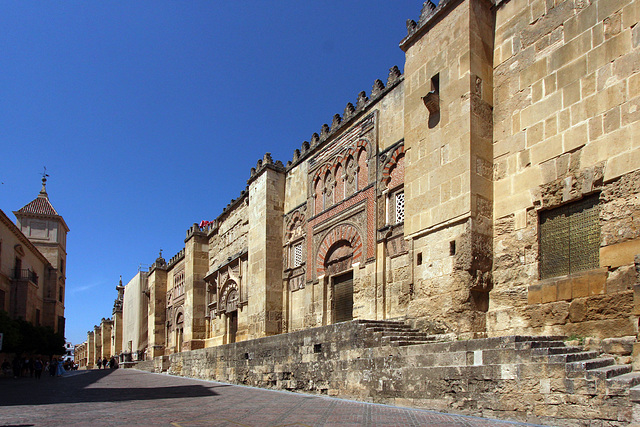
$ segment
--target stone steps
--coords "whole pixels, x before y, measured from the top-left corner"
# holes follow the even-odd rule
[[[414,345],[428,343],[435,341],[435,339],[417,329],[413,328],[405,323],[400,321],[385,321],[380,320],[376,321],[370,320],[356,320],[360,324],[368,331],[376,333],[381,337],[381,343],[396,346],[401,346]]]
[[[582,361],[597,358],[601,353],[594,351],[583,351],[581,352],[575,352],[560,354],[552,354],[545,356],[536,356],[545,358],[551,363],[569,363]]]
[[[535,356],[551,355],[573,353],[578,353],[584,351],[583,347],[569,346],[563,347],[548,347],[538,348],[532,349],[532,355]]]
[[[631,373],[632,369],[631,365],[611,365],[603,367],[592,369],[587,371],[586,374],[587,378],[592,379],[597,379],[604,380],[613,378],[625,374]]]
[[[613,395],[626,395],[632,390],[640,397],[640,373],[633,373],[631,365],[616,365],[614,357],[602,356],[598,351],[588,351],[580,346],[565,346],[564,336],[516,336],[463,342],[455,340],[455,336],[447,335],[429,335],[401,321],[390,321],[356,320],[365,330],[379,336],[379,344],[399,347],[423,345],[425,354],[451,354],[462,351],[461,345],[465,346],[466,351],[482,351],[486,358],[485,363],[494,363],[500,359],[502,364],[506,360],[518,360],[522,363],[548,363],[561,369],[563,365],[566,378],[576,384],[605,384],[606,393]],[[504,356],[499,353],[504,351],[508,352]]]
[[[599,358],[589,359],[566,363],[566,369],[567,377],[571,378],[584,377],[587,375],[587,371],[596,370],[594,369],[603,368],[609,366],[614,365],[615,361],[613,358],[605,357]]]

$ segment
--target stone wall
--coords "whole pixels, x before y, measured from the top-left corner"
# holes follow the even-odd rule
[[[640,211],[637,172],[640,156],[640,115],[636,112],[640,93],[638,21],[640,17],[638,3],[634,1],[577,1],[549,2],[520,0],[503,3],[496,11],[494,66],[494,124],[495,235],[494,281],[487,324],[489,334],[520,333],[558,333],[600,337],[634,335],[638,333],[631,289],[637,279],[633,271],[633,259],[640,249],[640,233],[636,221]],[[540,216],[548,210],[595,195],[599,198],[600,262],[596,269],[540,281]]]
[[[629,385],[608,380],[598,380],[568,368],[568,364],[557,357],[543,356],[547,349],[562,344],[550,338],[509,337],[434,343],[402,347],[389,345],[379,332],[373,332],[364,322],[352,321],[275,336],[177,354],[136,365],[138,369],[160,372],[165,369],[171,374],[260,387],[340,396],[359,400],[431,409],[450,412],[557,425],[580,425],[600,421],[610,426],[625,425],[632,419]]]

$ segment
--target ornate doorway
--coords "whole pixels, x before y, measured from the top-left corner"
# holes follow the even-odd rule
[[[332,279],[333,285],[333,299],[332,310],[335,323],[353,320],[353,272],[352,271],[336,276]]]
[[[181,312],[177,315],[176,322],[176,330],[175,334],[176,340],[176,352],[181,352],[183,348],[184,330],[184,316]]]
[[[227,313],[228,321],[228,343],[236,343],[236,337],[238,326],[238,314],[236,309],[235,311]]]
[[[349,241],[342,240],[335,243],[328,253],[325,262],[325,271],[327,275],[331,277],[331,302],[332,322],[335,323],[353,320],[353,273],[352,268],[354,251]]]
[[[223,288],[220,299],[221,304],[220,305],[226,316],[226,343],[235,343],[238,327],[238,304],[239,296],[237,284],[233,280],[229,280]]]

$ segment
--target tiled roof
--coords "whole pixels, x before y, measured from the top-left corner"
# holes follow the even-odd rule
[[[16,212],[23,213],[35,214],[44,215],[53,215],[57,216],[58,214],[49,201],[47,197],[41,194],[35,199]]]

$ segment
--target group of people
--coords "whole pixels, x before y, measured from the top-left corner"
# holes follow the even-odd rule
[[[113,355],[108,361],[106,357],[102,359],[98,358],[96,362],[96,364],[98,367],[98,369],[104,368],[105,369],[109,368],[114,369],[118,367],[118,365],[117,361]]]
[[[1,366],[3,376],[8,377],[13,376],[14,378],[23,377],[34,377],[40,379],[43,371],[48,372],[51,377],[62,376],[68,370],[76,369],[76,367],[70,360],[64,361],[62,359],[58,361],[55,357],[48,361],[44,362],[41,357],[34,358],[26,357],[20,357],[16,356],[11,363],[5,359]]]

